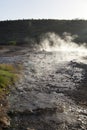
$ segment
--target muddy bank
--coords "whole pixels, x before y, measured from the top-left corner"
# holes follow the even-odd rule
[[[10,125],[10,118],[7,113],[8,113],[9,105],[9,103],[8,103],[6,95],[3,95],[2,98],[0,94],[0,130],[2,130],[2,128],[5,129],[3,128],[8,128]]]
[[[17,56],[13,57],[2,56],[1,58],[0,56],[0,130],[7,128],[11,125],[10,124],[11,119],[8,114],[9,108],[9,104],[8,97],[10,93],[10,89],[15,86],[15,81],[17,81],[19,72],[20,72],[20,67],[22,66],[19,66],[20,60],[21,58]]]

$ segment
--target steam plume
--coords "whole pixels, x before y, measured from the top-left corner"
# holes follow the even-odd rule
[[[65,57],[69,59],[70,56],[71,60],[80,58],[86,56],[87,56],[87,50],[85,44],[85,43],[81,45],[79,45],[76,43],[72,41],[78,36],[75,35],[71,36],[71,34],[67,33],[63,33],[63,35],[61,38],[60,36],[55,34],[56,33],[46,33],[48,34],[44,34],[46,35],[42,37],[40,44],[40,48],[41,52],[43,50],[49,52],[60,52],[64,55],[62,56],[66,55],[69,57]]]
[[[69,52],[74,51],[84,51],[85,49],[85,45],[82,45],[80,46],[74,42],[73,41],[76,37],[76,35],[71,36],[69,33],[65,33],[63,34],[64,38],[62,38],[58,35],[57,35],[54,33],[48,33],[42,38],[41,43],[41,49],[47,51],[71,51]]]

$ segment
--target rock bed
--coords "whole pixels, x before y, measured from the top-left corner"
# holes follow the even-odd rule
[[[2,63],[9,64],[7,63],[11,64],[13,63],[17,63],[20,62],[18,63],[22,62],[22,58],[23,60],[22,56],[11,56],[9,57],[0,57],[0,63]]]
[[[81,83],[84,78],[84,75],[85,69],[83,65],[77,63],[77,61],[67,61],[60,62],[60,58],[58,61],[58,55],[60,54],[56,55],[51,53],[40,52],[36,53],[32,52],[34,53],[28,53],[24,55],[22,61],[24,68],[23,72],[23,76],[12,91],[9,97],[10,105],[9,115],[10,115],[12,119],[11,126],[8,130],[61,130],[86,130],[87,128],[87,109],[84,107],[76,104],[74,97],[76,95],[70,95],[67,93],[71,93],[76,92]],[[77,91],[77,95],[80,96],[78,93]]]

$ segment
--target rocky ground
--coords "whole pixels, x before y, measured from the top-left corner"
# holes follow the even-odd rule
[[[8,50],[3,53],[1,51],[0,63],[4,62],[6,63],[10,62],[15,64],[15,62],[20,63],[23,65],[23,70],[21,79],[16,83],[15,82],[15,87],[12,87],[10,95],[8,96],[9,106],[8,114],[11,119],[9,128],[5,128],[5,130],[86,130],[87,128],[87,85],[86,81],[87,73],[86,55],[85,57],[81,57],[83,60],[74,59],[73,56],[65,53],[57,52],[34,51],[29,51],[29,49],[25,47],[26,48],[20,48],[14,51],[12,51],[12,48]],[[68,58],[65,57],[68,56]]]

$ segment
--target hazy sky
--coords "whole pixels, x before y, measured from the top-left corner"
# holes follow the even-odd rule
[[[87,19],[87,0],[0,0],[0,20],[19,19],[28,19],[30,18],[37,19],[41,18],[40,19],[44,18],[45,19],[73,19],[77,18],[82,19]]]

